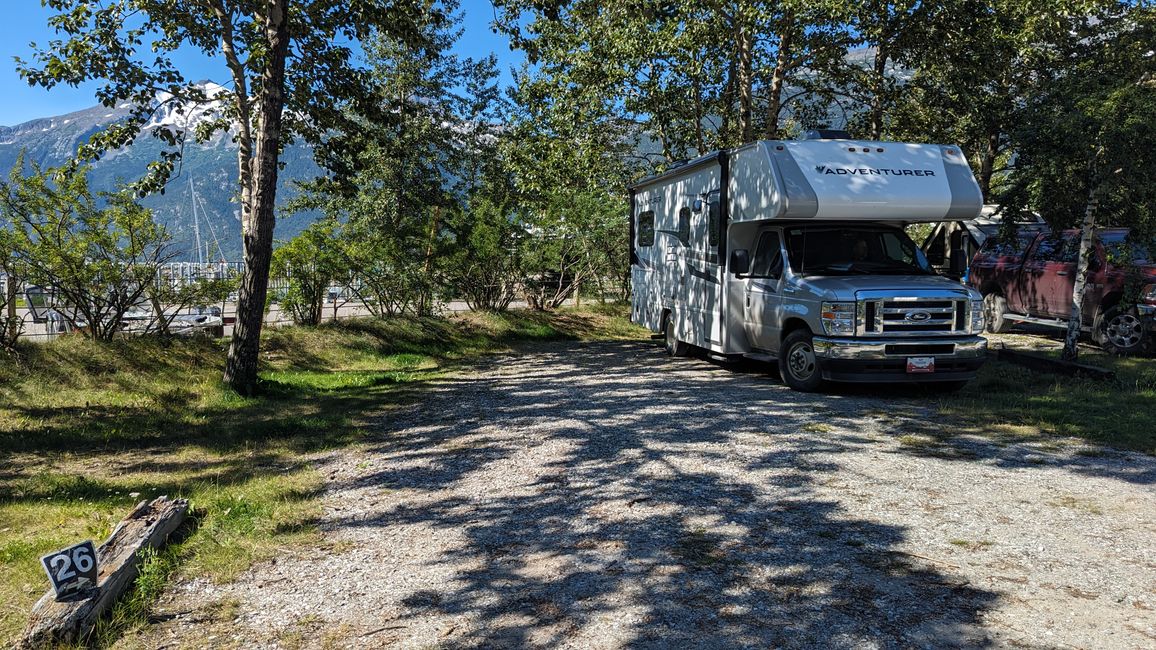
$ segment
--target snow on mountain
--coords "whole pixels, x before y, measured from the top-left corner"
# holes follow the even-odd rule
[[[200,102],[177,98],[173,95],[163,91],[158,93],[155,101],[156,109],[151,119],[143,128],[150,129],[165,126],[180,129],[192,129],[199,123],[218,119],[223,113],[223,101],[213,99],[228,91],[225,87],[205,80],[196,85],[208,101]]]
[[[202,145],[189,141],[184,147],[184,158],[164,194],[147,197],[143,202],[169,230],[180,261],[196,261],[195,225],[199,225],[202,243],[212,248],[211,257],[217,258],[218,252],[205,233],[214,232],[226,259],[237,262],[240,258],[241,247],[238,205],[232,200],[237,194],[237,150],[229,133],[220,133]],[[78,146],[105,126],[128,117],[131,105],[123,104],[113,108],[98,106],[58,116],[41,118],[10,127],[0,127],[0,172],[6,176],[23,149],[27,160],[45,167],[60,165],[73,156]],[[192,128],[202,120],[214,119],[221,114],[221,102],[189,103],[159,94],[156,112],[146,126],[145,132],[130,146],[108,153],[92,166],[90,185],[94,191],[114,189],[118,184],[140,178],[148,163],[158,159],[165,145],[148,134],[158,126]],[[279,195],[283,201],[294,194],[293,182],[314,177],[318,172],[308,146],[297,144],[287,148],[282,157],[285,167],[280,176]],[[289,239],[316,219],[316,214],[299,214],[278,219],[275,235],[279,241]],[[227,90],[216,84],[202,82],[205,97],[212,98]],[[197,218],[198,224],[194,224],[193,193],[198,199]]]

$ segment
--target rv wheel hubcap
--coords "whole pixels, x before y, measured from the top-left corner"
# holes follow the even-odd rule
[[[810,345],[805,343],[800,343],[792,347],[788,355],[787,365],[792,375],[796,378],[801,380],[805,380],[811,377],[815,370],[815,359],[813,351]]]
[[[1142,334],[1142,325],[1135,315],[1128,313],[1115,315],[1106,326],[1106,334],[1110,342],[1117,348],[1130,348],[1136,346],[1140,341]]]

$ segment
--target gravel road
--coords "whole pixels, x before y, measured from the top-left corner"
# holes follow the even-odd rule
[[[821,647],[825,648],[1014,647],[1156,648],[1156,458],[1071,445],[1016,443],[973,434],[930,445],[922,434],[941,432],[929,398],[894,390],[846,390],[832,396],[792,393],[771,376],[725,368],[702,359],[669,359],[649,342],[540,344],[483,361],[472,373],[433,384],[420,404],[382,416],[375,442],[326,458],[320,466],[329,480],[323,525],[327,550],[315,556],[301,553],[255,567],[233,585],[180,584],[161,608],[166,619],[146,635],[153,646],[448,647]]]

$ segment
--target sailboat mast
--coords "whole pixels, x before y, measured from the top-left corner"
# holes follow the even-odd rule
[[[203,264],[204,260],[202,253],[202,244],[200,235],[199,222],[197,214],[197,198],[191,173],[189,179],[191,202],[193,214],[193,221],[197,260],[197,264]]]

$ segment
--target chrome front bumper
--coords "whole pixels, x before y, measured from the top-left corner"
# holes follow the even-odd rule
[[[972,359],[985,357],[987,348],[987,339],[977,336],[961,338],[918,338],[854,339],[819,337],[813,337],[812,343],[815,355],[822,359],[857,360],[895,360],[916,356],[932,356],[945,359]]]

